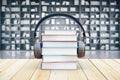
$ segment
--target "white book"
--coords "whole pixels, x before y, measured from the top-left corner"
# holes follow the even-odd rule
[[[56,47],[60,48],[61,47],[72,47],[70,48],[74,47],[72,48],[77,48],[77,42],[76,41],[70,42],[66,41],[68,42],[43,42],[43,47],[54,47],[52,48]]]
[[[60,9],[61,8],[56,8],[56,12],[57,10],[59,13]]]
[[[48,5],[50,4],[44,1],[41,1],[41,5]]]
[[[42,48],[42,55],[77,55],[77,48]]]
[[[86,20],[84,24],[89,24],[90,21],[88,20]]]
[[[42,41],[77,41],[77,35],[42,35]]]
[[[7,0],[2,0],[2,5],[7,5]]]
[[[72,12],[76,11],[76,8],[75,7],[70,7],[70,11],[74,11]]]
[[[72,35],[76,35],[76,31],[74,30],[45,30],[45,34],[53,34],[58,35],[56,34],[61,35],[68,35],[66,34]]]
[[[42,11],[47,11],[47,6],[42,6]]]
[[[61,7],[61,11],[66,12],[68,11],[68,8],[66,7]]]
[[[79,5],[79,0],[74,0],[74,5]]]
[[[44,69],[77,69],[77,62],[64,62],[56,63],[52,63],[42,62],[41,68]]]
[[[26,5],[29,5],[30,4],[30,0],[26,0]]]
[[[43,56],[42,59],[43,57],[42,62],[72,62],[75,61],[73,62],[77,61],[78,61],[78,60],[77,56]]]
[[[102,5],[106,5],[108,4],[104,1],[103,0]]]

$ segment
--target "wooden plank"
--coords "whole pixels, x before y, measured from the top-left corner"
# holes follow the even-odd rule
[[[0,67],[2,67],[2,65],[3,65],[10,60],[7,59],[5,60],[6,59],[2,60],[1,58],[0,63]]]
[[[106,79],[97,69],[88,59],[81,59],[80,58],[79,63],[82,68],[82,69],[84,72],[88,80],[106,80]]]
[[[4,60],[4,61],[0,63],[0,73],[1,73],[8,68],[8,65],[10,67],[12,65],[16,62],[16,60],[10,61],[12,60]]]
[[[108,65],[104,63],[104,62],[99,59],[90,59],[91,62],[100,70],[103,75],[104,73],[104,77],[105,75],[107,79],[110,80],[120,80],[120,74]],[[113,65],[114,65],[114,64],[113,63]]]
[[[120,64],[120,59],[115,59],[113,60]]]
[[[40,62],[40,60],[34,59],[29,59],[29,61],[24,65],[22,69],[21,69],[13,76],[12,80],[29,80],[34,72],[38,66]]]
[[[6,65],[7,69],[1,72],[0,75],[0,80],[9,80],[14,76],[17,71],[19,71],[19,69],[28,61],[26,60],[9,60],[11,61],[7,64],[13,64],[11,66],[7,66]],[[15,62],[14,64],[12,63]]]
[[[53,70],[51,71],[50,80],[68,80],[67,77],[67,75],[66,70]]]
[[[101,61],[103,61],[113,69],[119,73],[120,75],[120,64],[111,59],[104,59]]]
[[[32,76],[31,80],[49,80],[50,74],[50,70],[41,70],[41,64],[40,66],[41,62],[40,62],[39,66],[36,68],[36,70]]]
[[[67,72],[68,80],[87,80],[87,79],[78,61],[78,65],[77,63],[78,67],[78,69],[76,70],[67,70]]]
[[[0,59],[0,64],[7,60],[8,59]]]

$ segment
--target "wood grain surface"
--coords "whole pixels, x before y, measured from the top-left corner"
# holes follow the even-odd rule
[[[73,70],[42,70],[41,67],[41,59],[0,59],[0,80],[120,80],[120,59],[79,59],[78,64],[77,62],[78,68],[79,69]]]

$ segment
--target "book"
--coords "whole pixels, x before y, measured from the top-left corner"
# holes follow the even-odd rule
[[[42,48],[42,55],[77,55],[77,48]]]
[[[61,35],[47,35],[43,34],[45,35],[42,34],[42,41],[77,41],[77,35],[63,35],[65,34]]]
[[[74,5],[79,5],[79,0],[74,0]]]
[[[68,47],[71,48],[69,47],[73,48],[71,47],[75,48],[76,47],[77,49],[77,41],[71,41],[59,42],[50,42],[46,41],[48,42],[43,42],[42,47],[60,47],[58,48],[63,47]]]
[[[43,34],[53,34],[58,35],[56,34],[61,35],[66,35],[67,34],[72,35],[76,35],[76,31],[74,30],[45,30],[45,33]]]
[[[68,10],[68,8],[66,7],[61,7],[61,11],[63,12],[67,12]]]
[[[42,6],[42,11],[47,11],[47,6]]]
[[[46,62],[42,62],[41,67],[43,69],[77,69],[77,64],[76,63],[78,62],[62,62],[56,63],[52,62],[50,63]]]
[[[7,5],[7,0],[2,0],[2,5]]]
[[[73,62],[78,61],[77,56],[43,56],[42,62]]]

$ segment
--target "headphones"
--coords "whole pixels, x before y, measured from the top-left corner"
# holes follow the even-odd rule
[[[55,17],[60,17],[60,16],[72,19],[74,21],[78,24],[79,27],[77,27],[81,30],[79,32],[82,30],[82,37],[83,37],[81,41],[79,39],[77,42],[78,46],[77,50],[77,54],[79,58],[85,56],[85,40],[86,38],[85,31],[82,25],[77,19],[70,15],[61,13],[54,13],[56,14],[51,14],[44,17],[39,21],[35,28],[34,35],[34,54],[35,58],[42,58],[42,53],[41,55],[42,49],[42,41],[41,41],[37,43],[36,42],[36,32],[39,27],[41,27],[43,26],[40,26],[42,23],[50,18]],[[41,30],[40,34],[40,38],[41,36],[42,30]],[[43,28],[39,28],[41,29]],[[77,34],[79,35],[81,34]]]

